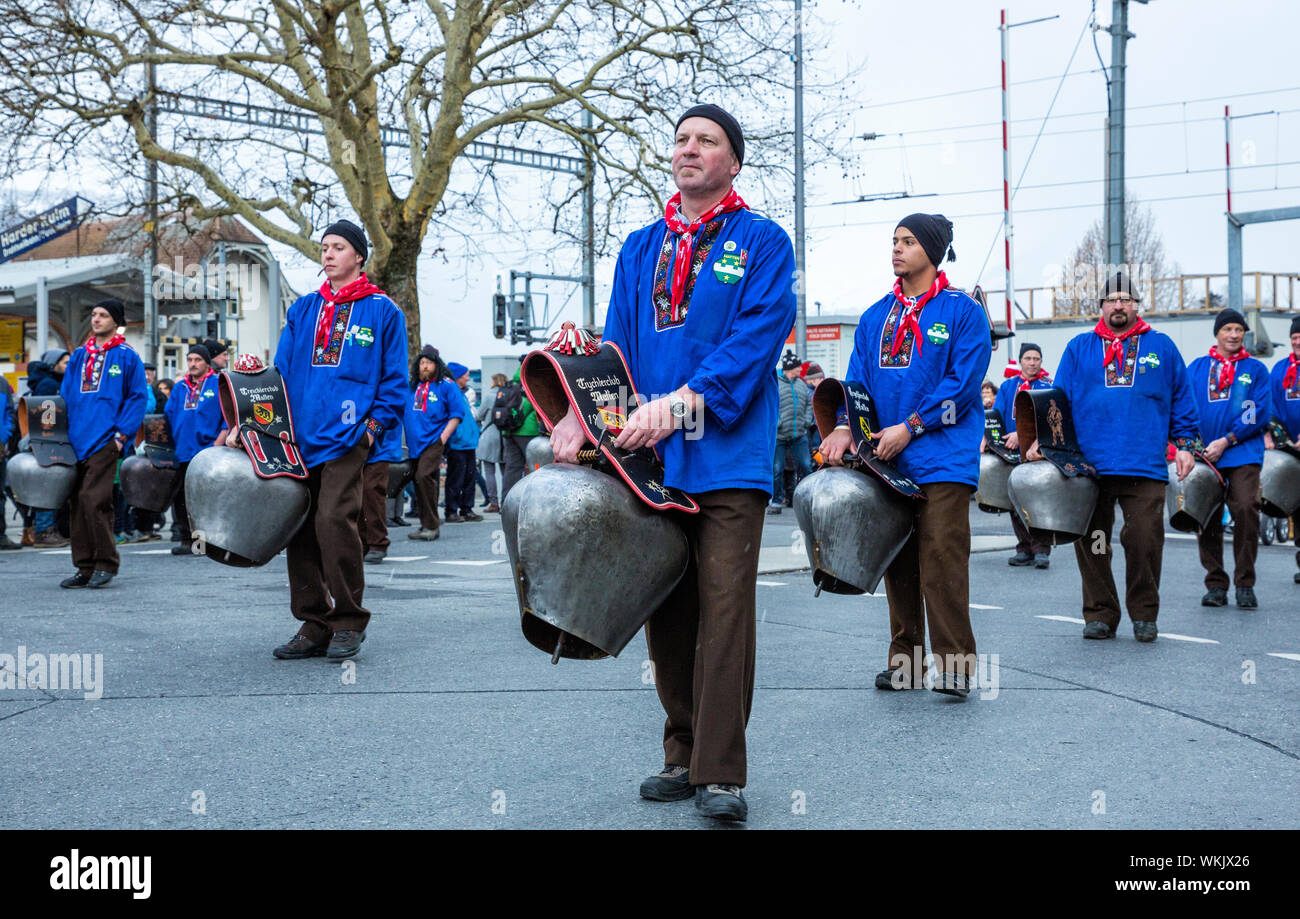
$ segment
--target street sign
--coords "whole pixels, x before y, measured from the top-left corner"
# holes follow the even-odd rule
[[[76,228],[94,206],[92,202],[80,197],[73,197],[56,205],[45,212],[29,218],[0,231],[0,264]]]

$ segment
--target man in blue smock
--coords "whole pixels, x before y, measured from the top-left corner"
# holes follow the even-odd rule
[[[1149,643],[1158,637],[1157,619],[1164,536],[1165,493],[1168,482],[1166,447],[1171,440],[1176,447],[1176,472],[1180,481],[1193,469],[1193,450],[1199,449],[1195,401],[1189,388],[1186,367],[1174,341],[1138,317],[1139,295],[1128,277],[1120,273],[1108,279],[1101,301],[1101,316],[1095,328],[1074,337],[1065,349],[1054,381],[1068,399],[1079,444],[1086,459],[1098,472],[1099,497],[1085,536],[1074,543],[1083,594],[1084,639],[1111,639],[1121,620],[1120,603],[1111,568],[1113,526],[1117,501],[1125,517],[1120,536],[1126,563],[1126,605],[1136,640]],[[1043,460],[1035,441],[1024,453],[1027,460]]]
[[[172,396],[166,404],[165,411],[174,444],[179,473],[179,483],[173,500],[172,511],[180,532],[178,544],[172,548],[172,555],[193,555],[193,538],[188,517],[184,483],[190,461],[203,449],[211,446],[224,427],[224,420],[220,405],[219,378],[210,365],[208,352],[203,344],[192,344],[187,351],[187,374],[176,382]]]
[[[1014,404],[1016,394],[1023,390],[1050,388],[1054,385],[1049,374],[1042,366],[1043,355],[1041,349],[1036,343],[1026,342],[1021,344],[1019,351],[1019,371],[1007,370],[1014,375],[1004,381],[998,390],[993,407],[1001,415],[1005,446],[1012,450],[1018,449],[1019,443],[1016,427]],[[1013,566],[1026,566],[1032,564],[1038,569],[1049,568],[1051,546],[1034,542],[1029,530],[1013,510],[1010,515],[1013,530],[1017,538],[1016,554],[1007,562]]]
[[[1268,367],[1245,351],[1243,338],[1249,329],[1241,312],[1228,308],[1219,312],[1214,323],[1215,345],[1188,366],[1190,389],[1196,401],[1200,437],[1205,446],[1205,455],[1219,470],[1229,486],[1225,500],[1234,522],[1233,538],[1235,601],[1240,609],[1258,608],[1254,588],[1260,521],[1259,481],[1265,446],[1264,435],[1271,416],[1271,383]],[[1226,606],[1228,577],[1223,565],[1223,526],[1220,514],[1215,514],[1198,536],[1201,564],[1206,570],[1203,606]]]
[[[672,173],[679,192],[668,201],[665,217],[633,233],[623,245],[616,268],[603,337],[623,350],[636,388],[650,399],[633,413],[615,444],[624,449],[654,446],[665,461],[665,484],[687,491],[701,507],[699,513],[680,518],[692,543],[691,566],[675,592],[648,620],[646,634],[658,695],[667,715],[664,733],[664,770],[641,783],[641,796],[658,802],[694,799],[701,814],[717,819],[745,820],[746,730],[754,684],[757,572],[765,505],[770,494],[779,397],[772,370],[795,319],[794,262],[790,237],[774,222],[751,212],[731,185],[744,160],[744,140],[736,119],[715,104],[689,108],[675,126]],[[552,432],[552,447],[558,462],[575,462],[584,435],[572,412]]]
[[[1293,445],[1300,443],[1300,315],[1292,319],[1289,330],[1290,353],[1276,364],[1271,372],[1271,404],[1274,433],[1265,432],[1266,448],[1275,449],[1278,445],[1277,440],[1281,438]],[[1295,541],[1300,546],[1300,519],[1296,524]],[[1300,585],[1300,570],[1292,577],[1295,583]],[[1300,551],[1296,552],[1297,567],[1300,568]]]
[[[980,390],[992,343],[985,310],[964,292],[951,288],[940,263],[952,257],[953,224],[940,214],[917,214],[907,216],[895,227],[892,246],[893,290],[865,311],[857,328],[847,379],[864,385],[872,397],[882,428],[876,436],[875,453],[923,488],[926,500],[914,502],[913,532],[884,575],[890,613],[891,640],[886,670],[878,674],[874,685],[883,691],[922,687],[925,674],[925,638],[927,623],[938,672],[932,689],[964,700],[971,688],[976,666],[976,646],[969,614],[970,498],[978,483],[980,445],[984,435],[984,412]],[[839,423],[820,448],[828,463],[839,464],[853,442],[843,408]]]
[[[377,437],[398,424],[402,409],[407,348],[405,314],[362,273],[368,247],[361,227],[342,219],[325,229],[321,243],[321,262],[326,279],[319,291],[302,296],[290,307],[273,362],[284,379],[299,452],[308,472],[307,485],[311,499],[309,516],[286,548],[292,613],[302,623],[297,635],[272,652],[280,660],[321,656],[337,660],[357,655],[371,614],[362,604],[364,587],[363,551],[359,528],[364,464]]]
[[[113,528],[113,483],[125,443],[132,439],[143,422],[146,401],[144,364],[119,331],[125,326],[125,307],[119,300],[103,300],[91,307],[91,334],[69,359],[59,392],[67,407],[69,437],[77,457],[77,477],[71,500],[71,545],[76,574],[60,582],[63,588],[101,588],[110,582],[119,569],[119,560]]]
[[[407,395],[404,410],[404,423],[409,454],[415,466],[414,483],[421,526],[417,531],[408,535],[408,539],[430,541],[438,539],[440,535],[438,504],[440,468],[448,443],[461,423],[473,415],[468,404],[436,348],[425,345],[412,368],[411,388]]]

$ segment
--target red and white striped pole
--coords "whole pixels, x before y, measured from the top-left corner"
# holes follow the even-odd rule
[[[1014,285],[1012,243],[1014,234],[1011,191],[1010,186],[1011,171],[1009,147],[1008,41],[1008,28],[1006,10],[1002,8],[1000,21],[1001,47],[1002,154],[1003,164],[1005,270],[1007,331],[1011,334],[1007,341],[1008,349],[1008,364],[1004,373],[1009,377],[1019,374],[1018,364],[1013,347],[1015,331],[1014,302]]]
[[[1225,105],[1225,183],[1227,199],[1227,210],[1228,214],[1232,214],[1231,197],[1230,170],[1230,110],[1228,105]]]

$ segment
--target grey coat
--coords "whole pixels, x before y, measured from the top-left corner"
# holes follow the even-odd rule
[[[804,381],[797,377],[793,380],[788,380],[783,373],[778,372],[776,376],[780,399],[777,437],[778,441],[789,441],[806,434],[812,422],[812,391]]]
[[[503,461],[501,433],[495,425],[491,423],[491,415],[498,391],[498,387],[490,387],[484,392],[481,403],[475,413],[481,432],[476,454],[478,462],[499,463]]]

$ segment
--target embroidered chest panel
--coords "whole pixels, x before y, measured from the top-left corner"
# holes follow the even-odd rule
[[[186,398],[183,406],[185,410],[193,410],[197,408],[207,391],[206,380],[199,384],[198,389],[191,389],[187,384],[182,383],[186,391]]]
[[[686,320],[688,309],[696,280],[726,222],[726,218],[710,221],[701,230],[693,250],[692,259],[677,317],[673,317],[671,302],[671,261],[677,239],[671,231],[666,230],[656,263],[652,293],[652,301],[654,305],[656,332],[683,325]]]
[[[1289,401],[1296,400],[1300,400],[1300,372],[1298,372],[1295,379],[1290,387],[1284,389],[1284,398]]]
[[[1211,359],[1210,363],[1207,384],[1207,391],[1208,401],[1213,402],[1225,400],[1231,396],[1232,383],[1225,388],[1219,389],[1219,377],[1220,363]],[[1236,378],[1234,374],[1234,383]]]
[[[1117,370],[1115,361],[1111,360],[1105,365],[1106,381],[1106,387],[1131,387],[1134,382],[1135,370],[1139,354],[1141,334],[1140,333],[1123,343],[1125,347],[1123,354],[1123,371]]]
[[[90,379],[87,379],[84,367],[80,372],[80,392],[95,392],[99,390],[104,371],[109,362],[107,354],[101,354],[97,358],[88,353],[85,360],[92,369]]]
[[[914,343],[914,335],[910,327],[904,329],[902,343],[896,355],[890,355],[897,328],[901,321],[903,306],[895,299],[883,327],[879,344],[878,367],[890,369],[909,367]]]
[[[349,324],[350,314],[354,301],[336,305],[333,324],[329,329],[320,329],[320,316],[327,306],[323,301],[317,315],[317,328],[313,349],[312,366],[338,366],[345,337]]]

